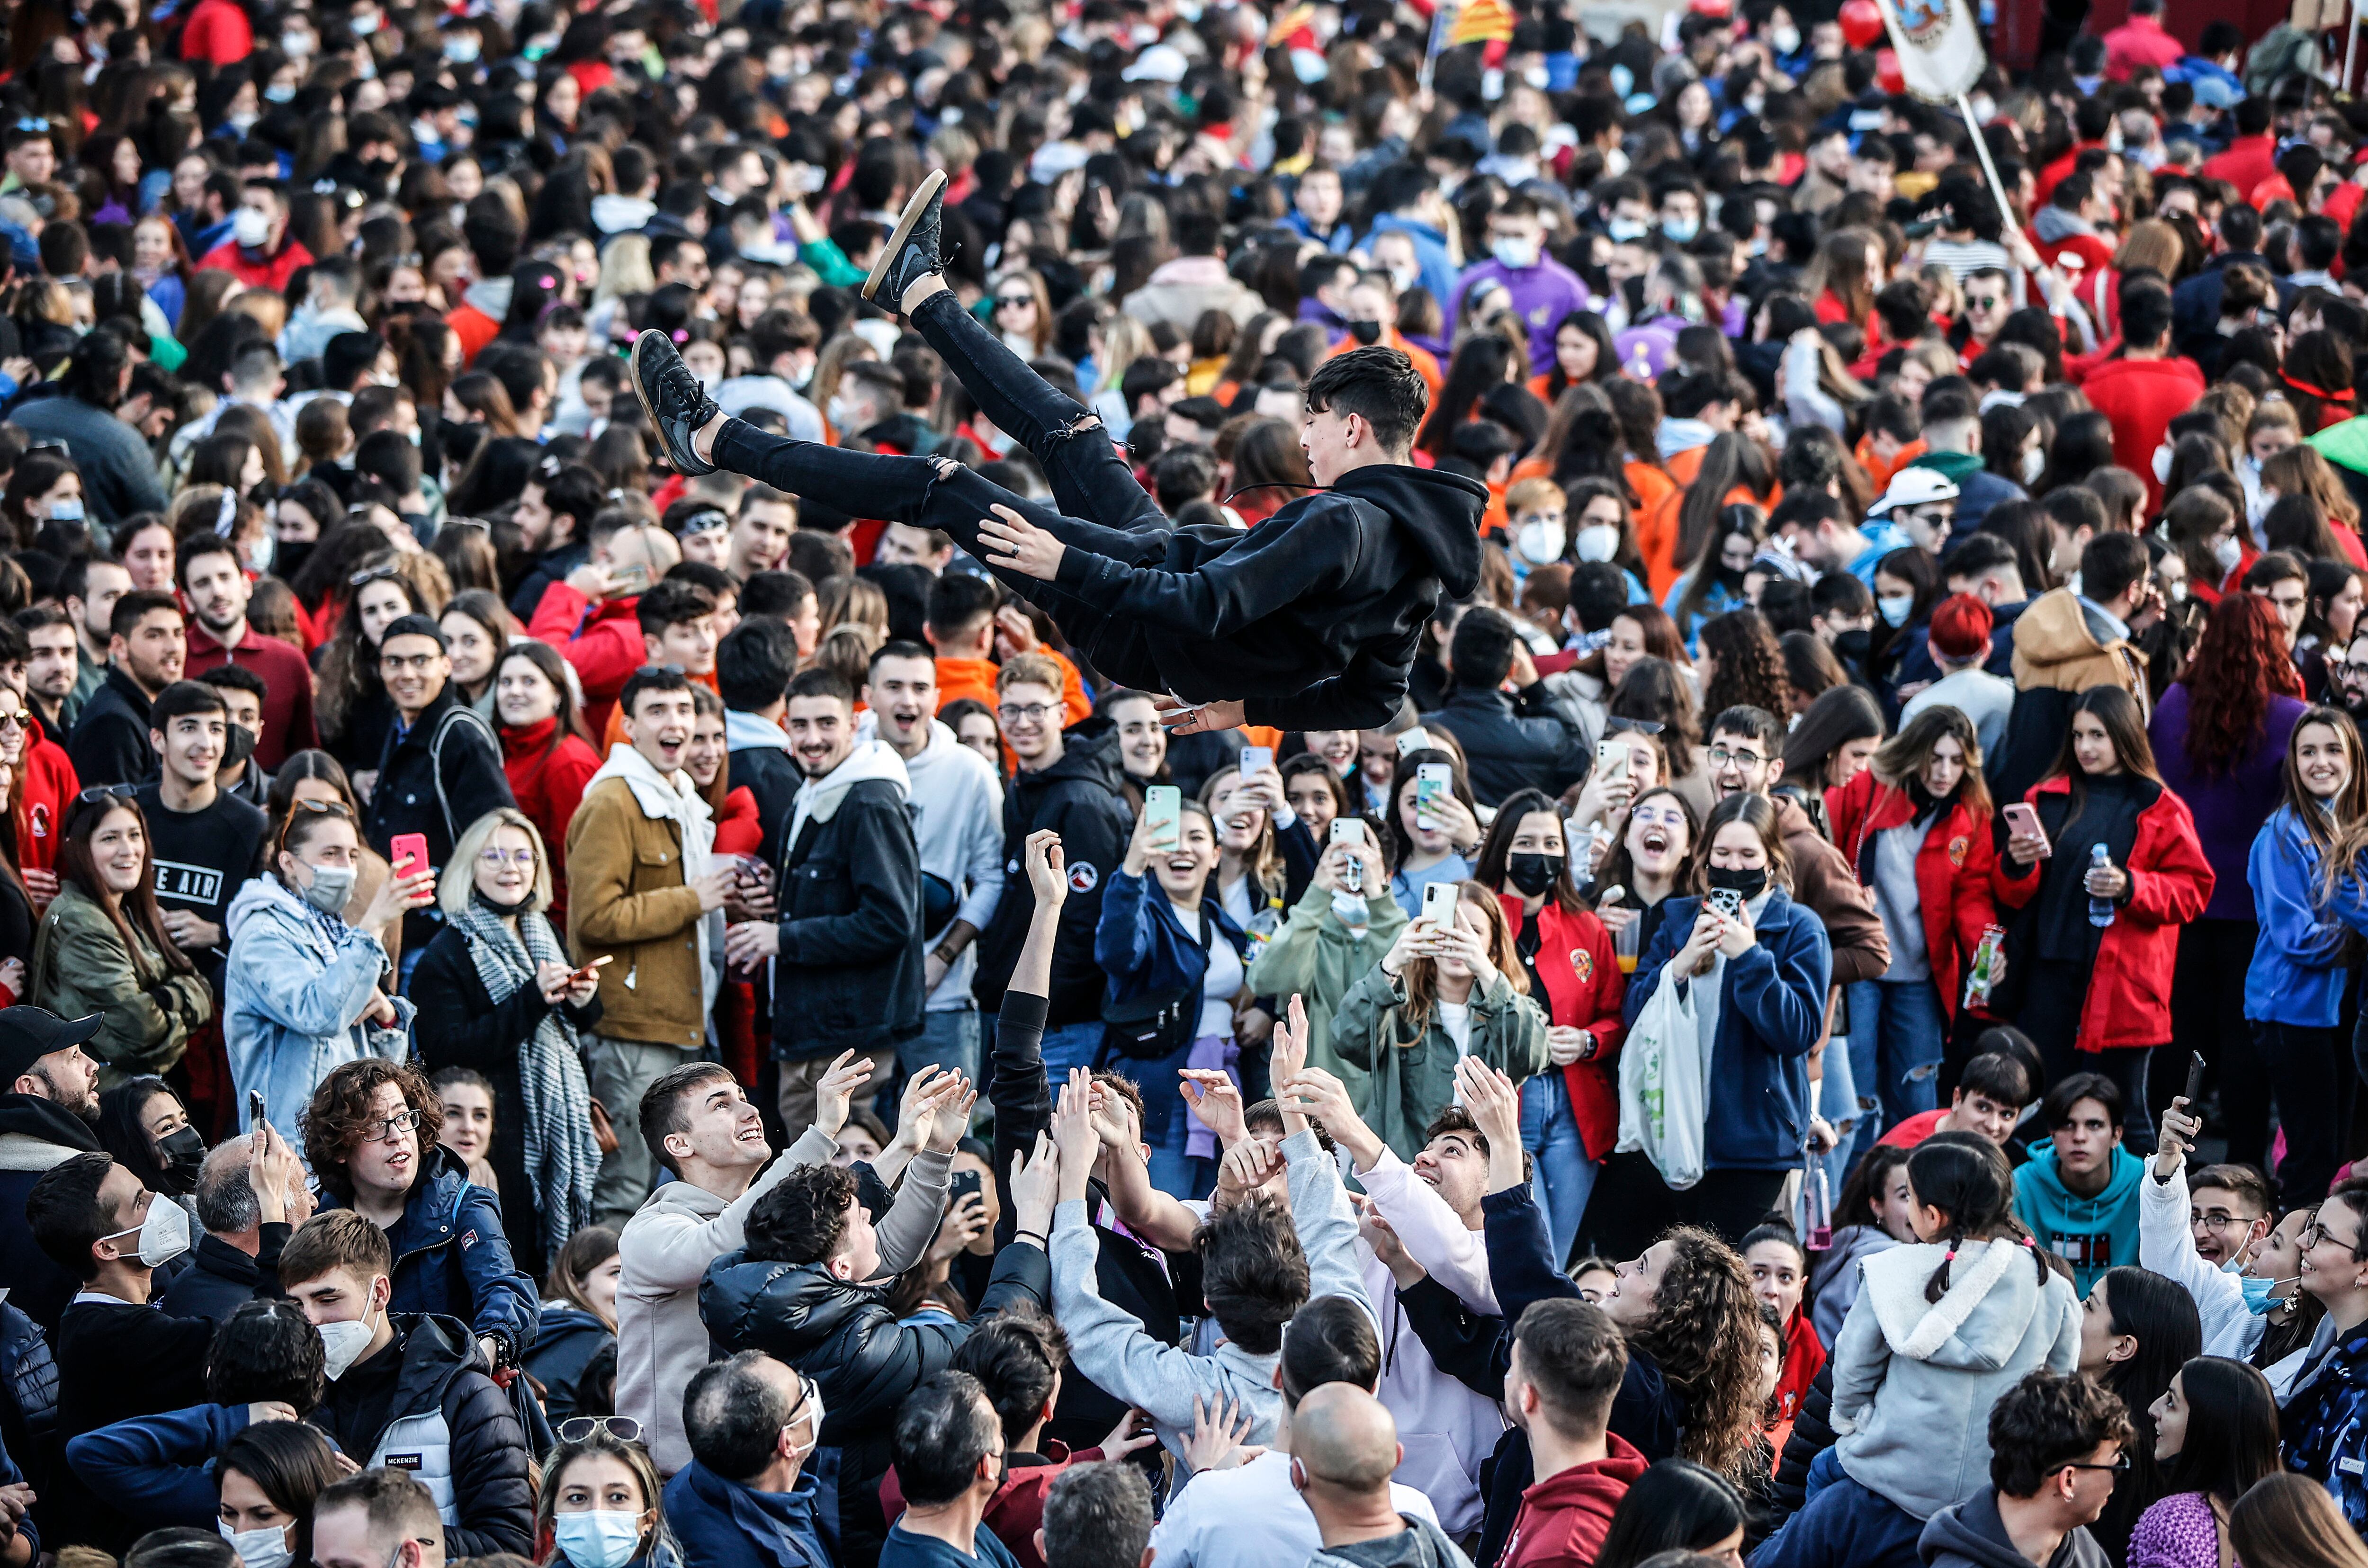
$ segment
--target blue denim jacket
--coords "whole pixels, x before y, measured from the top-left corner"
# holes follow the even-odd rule
[[[1199,989],[1206,974],[1209,956],[1199,937],[1198,923],[1189,931],[1164,893],[1154,889],[1149,878],[1117,870],[1108,876],[1095,941],[1095,960],[1108,973],[1107,999],[1112,1003],[1179,988]],[[1247,962],[1248,937],[1222,908],[1212,889],[1203,896],[1202,907],[1216,932],[1229,941]]]

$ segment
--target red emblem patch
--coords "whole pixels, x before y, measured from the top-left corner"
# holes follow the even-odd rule
[[[1591,983],[1593,961],[1591,951],[1585,949],[1572,949],[1570,958],[1572,968],[1577,978],[1582,985]]]
[[[1961,868],[1964,865],[1970,841],[1966,835],[1957,835],[1949,842],[1947,852],[1951,864],[1954,867]]]

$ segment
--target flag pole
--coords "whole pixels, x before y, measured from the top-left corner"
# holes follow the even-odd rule
[[[1449,17],[1459,7],[1448,0],[1440,0],[1435,9],[1423,62],[1419,73],[1418,86],[1427,93],[1433,85],[1434,66],[1447,31]]]
[[[2004,226],[2009,233],[2020,236],[2021,231],[2001,179],[1967,95],[1959,92],[1955,101],[1971,134],[1979,161],[1998,206]]]

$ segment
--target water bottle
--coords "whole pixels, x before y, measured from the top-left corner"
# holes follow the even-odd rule
[[[2115,907],[2112,900],[2092,894],[2089,899],[2088,917],[2090,924],[2100,928],[2111,926],[2115,921]],[[2092,846],[2090,870],[2111,867],[2110,853],[2106,846],[2100,843]]]

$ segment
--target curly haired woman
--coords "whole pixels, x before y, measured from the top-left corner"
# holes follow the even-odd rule
[[[1781,716],[1792,712],[1791,687],[1782,647],[1765,618],[1757,609],[1741,608],[1713,618],[1702,625],[1695,665],[1702,684],[1702,711],[1713,716],[1735,706],[1752,706]]]

